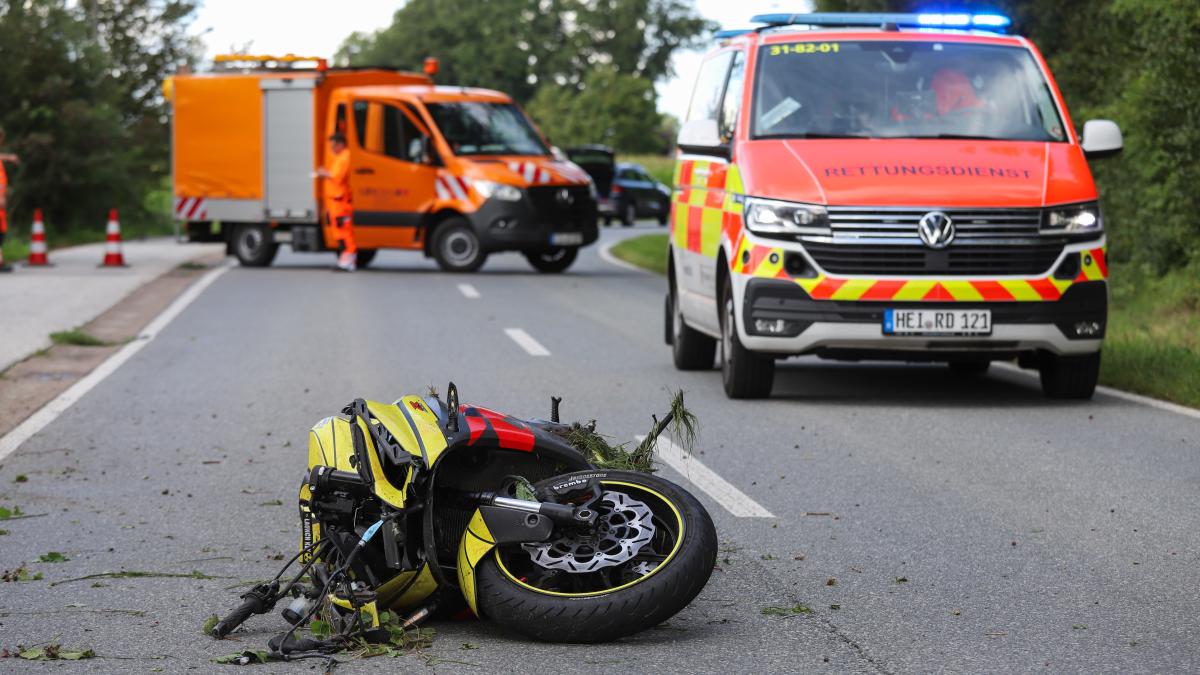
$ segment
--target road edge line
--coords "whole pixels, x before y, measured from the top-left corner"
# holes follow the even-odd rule
[[[209,286],[231,268],[231,263],[226,262],[207,273],[189,287],[143,329],[135,339],[116,352],[69,388],[50,401],[0,439],[0,463],[32,437],[41,431],[147,345],[197,298]]]
[[[1196,419],[1200,419],[1200,409],[1193,408],[1179,404],[1113,388],[1099,384],[1095,390],[1102,394]],[[995,362],[997,366],[1008,372],[1015,373],[1030,378],[1036,378],[1039,376],[1034,372],[1025,370],[1014,364],[1003,362]]]
[[[668,438],[660,437],[655,442],[655,456],[714,500],[733,516],[740,518],[775,518],[772,513],[756,501],[741,491],[693,456],[687,453]],[[644,441],[646,435],[639,435],[634,437],[639,444]]]
[[[605,245],[599,249],[598,254],[600,258],[606,262],[615,266],[645,274],[656,275],[655,273],[622,260],[611,253],[611,249],[620,243],[635,236],[639,236],[645,233],[638,233],[623,237]]]

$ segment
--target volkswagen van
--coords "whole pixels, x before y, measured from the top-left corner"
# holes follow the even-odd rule
[[[1029,40],[1005,33],[1010,20],[994,14],[803,14],[756,16],[757,30],[725,32],[702,64],[679,139],[672,205],[665,334],[678,369],[711,369],[718,347],[725,392],[731,397],[762,397],[772,390],[776,360],[797,354],[849,360],[876,359],[943,362],[962,375],[984,374],[992,361],[1013,360],[1039,371],[1044,391],[1050,397],[1088,398],[1095,388],[1107,318],[1106,247],[1103,216],[1087,161],[1121,151],[1121,130],[1110,120],[1089,121],[1078,134],[1045,61]]]

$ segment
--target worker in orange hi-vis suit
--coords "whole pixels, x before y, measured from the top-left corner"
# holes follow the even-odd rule
[[[346,138],[341,132],[334,132],[329,138],[331,152],[329,166],[318,170],[316,175],[326,180],[324,195],[325,199],[325,212],[335,230],[335,235],[341,244],[336,269],[343,271],[354,271],[356,267],[356,254],[357,250],[353,230],[353,207],[350,180],[350,154],[347,149]]]
[[[7,174],[4,167],[4,162],[19,163],[19,158],[14,154],[0,153],[0,247],[2,247],[6,236],[8,227],[7,208],[7,193],[8,183]],[[2,254],[0,256],[0,271],[7,271],[11,269],[4,263]],[[0,146],[4,146],[5,134],[4,129],[0,128]]]

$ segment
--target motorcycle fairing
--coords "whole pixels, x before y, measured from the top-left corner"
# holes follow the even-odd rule
[[[476,565],[495,547],[495,539],[487,525],[481,512],[477,509],[468,524],[460,543],[457,559],[457,572],[460,589],[472,612],[478,616],[475,570]]]

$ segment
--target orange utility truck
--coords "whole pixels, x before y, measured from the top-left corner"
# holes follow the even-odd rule
[[[359,267],[368,266],[379,248],[417,250],[436,259],[442,270],[477,271],[491,251],[521,251],[540,272],[562,272],[572,264],[579,248],[597,239],[596,195],[590,179],[577,165],[555,158],[534,125],[508,95],[489,90],[433,85],[436,62],[427,61],[425,74],[369,68],[355,69],[328,68],[323,59],[248,56],[217,57],[214,73],[175,75],[163,85],[172,110],[172,169],[175,216],[191,241],[223,241],[244,266],[269,266],[282,243],[302,252],[335,251],[339,241],[325,213],[317,169],[326,165],[329,134],[342,131],[348,142]],[[298,67],[313,60],[315,68]]]

